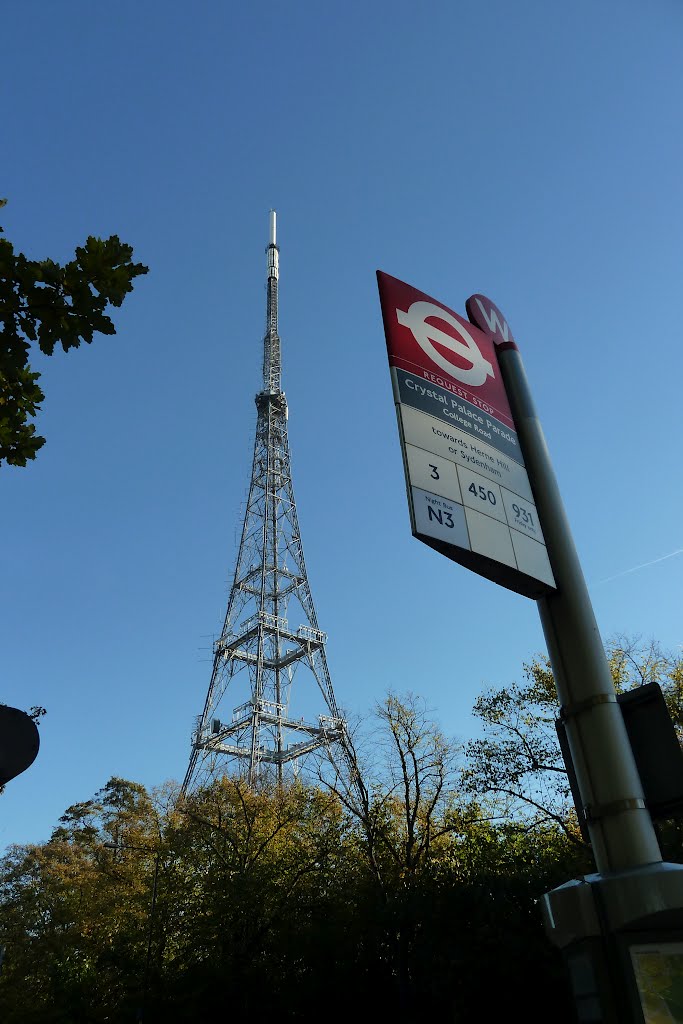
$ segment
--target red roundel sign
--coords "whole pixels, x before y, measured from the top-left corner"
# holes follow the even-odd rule
[[[487,326],[481,330],[441,303],[411,286],[379,270],[378,283],[390,364],[415,374],[486,410],[514,430],[514,424],[497,361],[492,335]]]

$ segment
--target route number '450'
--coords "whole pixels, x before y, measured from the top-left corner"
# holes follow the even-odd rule
[[[482,501],[486,501],[495,506],[497,503],[495,494],[491,490],[487,490],[484,486],[480,485],[478,487],[472,482],[467,490]]]

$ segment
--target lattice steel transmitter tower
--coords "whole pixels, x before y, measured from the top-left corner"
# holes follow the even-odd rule
[[[292,483],[287,429],[288,407],[281,385],[281,354],[278,327],[279,248],[276,243],[276,213],[270,212],[270,241],[267,250],[267,304],[263,359],[263,387],[256,397],[257,425],[250,487],[238,556],[223,629],[213,648],[213,669],[204,708],[192,737],[192,751],[181,791],[190,791],[229,771],[245,774],[252,784],[258,779],[263,765],[271,765],[280,783],[288,769],[296,773],[303,759],[314,751],[337,744],[346,728],[336,703],[325,653],[326,634],[319,629],[306,571]],[[312,710],[325,712],[312,718]]]

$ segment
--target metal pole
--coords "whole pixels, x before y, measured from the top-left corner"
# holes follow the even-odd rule
[[[535,411],[522,360],[514,340],[497,345],[498,360],[535,499],[557,590],[537,602],[567,733],[567,737],[598,872],[613,872],[663,861],[622,717],[588,592],[538,416]]]

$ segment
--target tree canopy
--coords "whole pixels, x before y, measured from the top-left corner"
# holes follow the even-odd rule
[[[0,944],[7,948],[0,983],[0,1015],[6,1024],[70,1021],[129,1021],[142,1008],[145,1021],[193,1022],[230,1011],[236,1018],[318,1020],[322,1005],[331,1005],[337,1015],[415,1022],[435,1018],[457,1022],[503,1017],[512,1002],[524,1003],[526,1024],[546,1020],[548,999],[559,992],[568,1011],[553,1018],[560,1024],[572,1021],[561,958],[547,942],[535,904],[539,893],[564,880],[573,853],[563,832],[550,824],[532,837],[523,830],[486,819],[475,802],[459,795],[455,759],[459,747],[444,737],[419,698],[391,696],[377,708],[375,739],[382,755],[369,765],[359,758],[365,803],[339,783],[249,786],[244,779],[226,777],[185,798],[170,784],[151,794],[136,783],[114,777],[94,796],[68,808],[47,843],[12,847],[0,865]]]
[[[133,249],[114,235],[106,239],[89,236],[83,246],[76,247],[74,259],[62,265],[50,259],[32,260],[16,250],[6,238],[0,238],[0,463],[24,467],[45,442],[30,421],[39,411],[44,395],[38,383],[41,374],[32,369],[29,361],[31,345],[35,343],[43,354],[51,356],[58,344],[66,351],[92,341],[95,334],[115,335],[116,329],[107,311],[109,306],[119,307],[132,289],[134,278],[149,272],[144,264],[132,262]]]
[[[581,840],[552,725],[558,710],[553,680],[542,657],[526,666],[525,681],[483,695],[476,704],[485,736],[464,746],[444,735],[421,697],[391,694],[377,706],[366,744],[354,735],[344,755],[345,770],[321,772],[317,781],[250,785],[240,777],[225,777],[186,797],[170,782],[151,793],[135,782],[113,777],[95,795],[66,809],[48,842],[11,847],[0,864],[0,946],[6,949],[0,977],[0,1017],[4,1024],[52,1024],[142,1019],[172,1024],[219,1017],[314,1021],[327,1006],[339,1016],[413,1024],[432,1019],[460,1022],[506,1019],[521,1006],[526,1024],[546,1024],[550,1005],[554,1024],[571,1024],[575,1017],[564,963],[544,932],[537,901],[543,893],[594,870],[590,851]],[[622,642],[610,644],[609,655],[617,689],[660,681],[676,725],[681,726],[683,662],[663,654],[656,645]],[[661,834],[667,860],[682,861],[679,823],[669,822]]]

